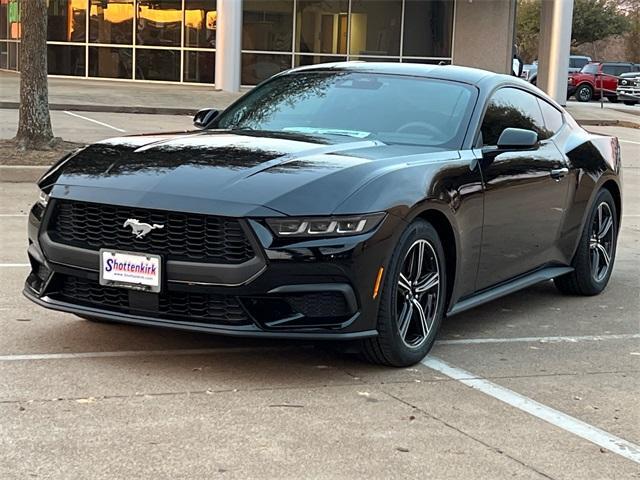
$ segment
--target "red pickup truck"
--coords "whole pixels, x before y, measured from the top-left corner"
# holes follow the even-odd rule
[[[602,91],[602,95],[610,101],[614,103],[618,101],[616,90],[618,85],[618,76],[624,73],[638,71],[638,65],[632,63],[612,62],[591,62],[583,67],[580,72],[570,73],[568,80],[568,88],[567,97],[575,96],[576,100],[583,102],[587,102],[593,99],[599,99]]]

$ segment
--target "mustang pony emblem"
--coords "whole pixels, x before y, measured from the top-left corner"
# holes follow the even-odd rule
[[[160,229],[164,228],[164,225],[158,224],[153,224],[143,223],[136,219],[128,219],[124,222],[123,227],[131,227],[133,234],[138,238],[142,238],[152,230],[156,229]]]

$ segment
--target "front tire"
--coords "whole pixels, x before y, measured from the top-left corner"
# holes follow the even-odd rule
[[[610,192],[603,188],[597,194],[583,231],[573,262],[574,271],[553,280],[559,291],[565,294],[588,296],[596,295],[602,292],[607,285],[611,275],[615,258],[618,229],[618,219],[615,202]]]
[[[578,87],[574,95],[577,101],[582,102],[590,102],[593,97],[593,89],[587,84],[583,84]]]
[[[624,105],[633,106],[637,104],[639,102],[633,101],[625,101],[622,103],[626,104]]]
[[[446,297],[446,270],[444,250],[437,231],[431,224],[423,220],[415,220],[403,233],[393,254],[382,285],[378,318],[378,336],[363,341],[362,352],[365,359],[370,362],[395,367],[406,367],[420,362],[432,348],[443,317]]]

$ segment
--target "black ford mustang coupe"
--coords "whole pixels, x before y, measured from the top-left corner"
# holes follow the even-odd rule
[[[204,109],[195,116],[196,131],[115,138],[90,145],[60,160],[40,181],[41,197],[30,212],[28,253],[32,267],[24,292],[29,299],[47,308],[73,313],[85,318],[223,334],[280,338],[357,340],[366,359],[387,365],[406,366],[420,361],[431,348],[443,318],[550,278],[562,293],[591,296],[604,290],[612,271],[621,212],[621,159],[617,138],[588,134],[558,105],[529,83],[512,77],[461,67],[353,62],[302,67],[274,76],[221,112]]]

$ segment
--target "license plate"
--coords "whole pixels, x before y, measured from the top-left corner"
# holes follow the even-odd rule
[[[151,292],[159,292],[161,289],[161,259],[160,255],[143,254],[128,252],[100,249],[100,285],[114,286]]]

